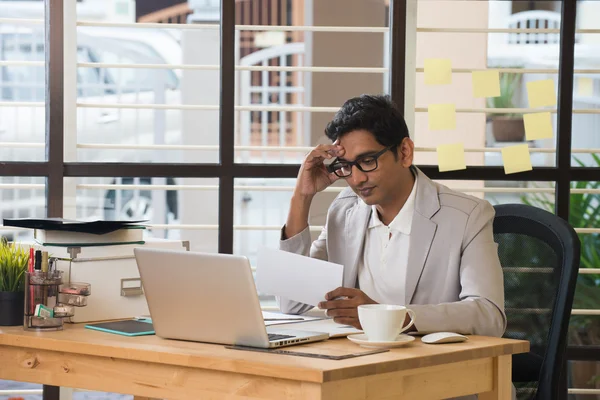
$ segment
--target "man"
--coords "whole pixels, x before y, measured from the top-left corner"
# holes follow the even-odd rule
[[[410,138],[405,121],[395,106],[387,97],[364,95],[346,101],[324,131],[333,144],[317,146],[307,155],[300,169],[286,224],[283,228],[280,249],[344,265],[343,286],[323,295],[326,299],[318,305],[338,323],[352,325],[360,329],[357,307],[362,304],[379,303],[405,305],[416,312],[416,322],[413,329],[421,333],[444,331],[501,337],[505,329],[503,276],[492,231],[494,208],[486,201],[460,193],[432,181],[413,165],[414,144]],[[308,227],[309,210],[314,195],[340,179],[345,179],[349,187],[340,193],[329,208],[325,226],[317,240],[312,243]],[[296,314],[308,311],[312,306],[278,298],[281,311]],[[326,159],[334,161],[327,167],[323,164]]]

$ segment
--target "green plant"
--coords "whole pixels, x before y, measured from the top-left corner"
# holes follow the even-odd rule
[[[29,258],[29,252],[27,247],[27,249],[16,244],[15,243],[9,244],[5,237],[0,238],[0,292],[16,292],[24,290],[24,276],[28,266]]]
[[[515,93],[520,85],[522,74],[512,73],[500,73],[500,96],[488,98],[487,101],[489,108],[516,108],[514,100]],[[494,113],[495,116],[507,116],[511,117],[516,116],[520,116],[520,114],[510,113]]]
[[[600,224],[600,193],[577,193],[570,196],[569,223],[576,228],[598,228]],[[600,307],[600,299],[597,294],[600,287],[600,274],[585,274],[579,273],[577,280],[577,284],[573,306],[574,309],[596,309]],[[571,343],[580,345],[599,344],[600,332],[600,320],[595,316],[576,315],[571,317],[570,324],[570,339]],[[580,268],[600,268],[600,233],[581,233],[577,235],[581,242],[581,249]],[[553,196],[543,194],[533,194],[522,197],[523,203],[541,208],[554,212],[555,205]],[[571,187],[575,189],[600,189],[600,182],[584,182],[573,182]],[[600,167],[600,156],[592,154],[595,163]],[[579,159],[575,159],[579,166],[585,166]]]

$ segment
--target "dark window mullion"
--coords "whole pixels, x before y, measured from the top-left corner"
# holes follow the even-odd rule
[[[221,54],[220,65],[220,122],[219,126],[220,142],[219,201],[219,253],[233,253],[234,191],[234,145],[235,113],[234,107],[235,85],[235,2],[228,0],[221,0],[220,43],[220,50]]]
[[[558,169],[558,176],[556,187],[555,211],[557,215],[568,221],[569,217],[571,170],[572,121],[573,99],[574,59],[574,51],[576,24],[576,0],[563,0],[561,10],[560,49],[558,83],[557,141],[556,146],[556,165]]]
[[[64,47],[63,37],[64,23],[63,0],[45,0],[45,75],[46,82],[45,91],[46,95],[45,114],[46,163],[43,164],[47,167],[46,192],[47,217],[63,217],[63,212],[64,178],[63,180],[64,152],[63,146],[64,140],[63,132],[64,124],[64,59],[63,55]],[[60,396],[60,387],[43,384],[43,400],[58,400]]]
[[[49,164],[48,162],[4,162],[0,161],[0,176],[12,177],[16,176],[33,177],[47,177],[48,174]]]
[[[136,163],[89,163],[71,162],[64,165],[64,175],[68,177],[105,177],[110,176],[133,177],[137,176],[199,178],[224,177],[231,176],[235,178],[297,178],[299,164],[235,164],[226,171],[225,166],[217,164],[192,164]],[[419,165],[418,167],[432,179],[453,180],[528,181],[556,181],[559,173],[556,167],[538,167],[523,173],[506,175],[502,166],[470,166],[465,170],[445,172],[440,172],[437,165]],[[38,175],[45,175],[43,170],[45,163],[8,163],[12,166],[9,174],[0,169],[0,175],[10,176],[15,175],[26,175],[27,165],[34,167]],[[595,180],[600,172],[599,168],[585,167],[572,170],[572,179],[577,180]]]
[[[64,24],[63,0],[45,0],[45,47],[46,102],[45,129],[47,169],[46,196],[48,217],[63,217],[63,191],[64,181],[63,177],[64,157],[63,145],[64,141],[63,131],[64,125],[64,64],[64,44],[63,40]]]
[[[391,98],[402,112],[404,112],[405,104],[406,50],[406,28],[407,6],[406,0],[390,0],[389,23],[389,30],[390,28],[389,38],[390,66],[384,66],[389,68],[390,90],[390,94]]]

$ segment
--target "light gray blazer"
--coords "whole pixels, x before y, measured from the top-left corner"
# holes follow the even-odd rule
[[[493,235],[493,220],[495,212],[492,206],[486,201],[454,191],[427,178],[420,170],[416,169],[418,180],[407,267],[405,304],[416,313],[416,327],[420,333],[443,331],[501,337],[506,329],[503,276]],[[308,228],[296,235],[280,242],[280,249],[344,265],[343,287],[358,287],[357,270],[358,260],[362,255],[365,235],[372,208],[363,203],[351,189],[347,187],[332,203],[328,211],[326,224],[318,239],[311,243],[311,237]],[[300,314],[313,308],[309,305],[278,298],[279,307],[283,313]]]

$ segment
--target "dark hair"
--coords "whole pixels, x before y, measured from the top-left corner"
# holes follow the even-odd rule
[[[345,102],[325,129],[326,136],[333,142],[347,133],[357,130],[366,130],[373,134],[378,143],[385,147],[397,145],[391,149],[396,156],[398,146],[404,138],[409,137],[409,133],[405,120],[395,104],[387,95],[368,95],[364,94],[350,99]]]

